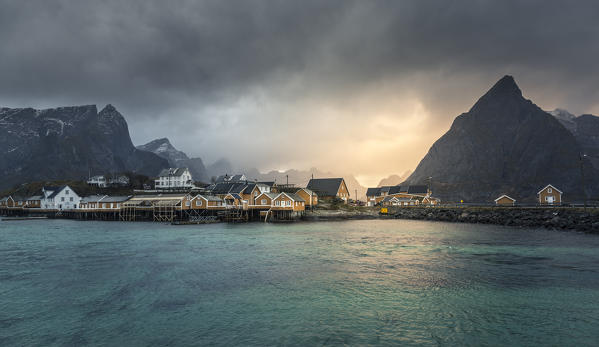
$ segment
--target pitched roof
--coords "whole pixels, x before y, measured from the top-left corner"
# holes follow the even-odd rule
[[[260,194],[257,198],[262,197],[260,196],[265,195],[271,199],[275,199],[278,195],[281,195],[277,193],[268,192],[270,193],[264,193]]]
[[[68,186],[59,186],[61,187],[57,187],[54,191],[53,189],[52,192],[48,197],[49,198],[53,198],[60,193],[63,189],[67,187]]]
[[[176,177],[183,175],[187,168],[167,168],[169,169],[164,169],[160,172],[159,177],[178,176]]]
[[[285,195],[291,199],[291,200],[299,202],[305,202],[305,200],[298,195],[294,193],[288,193],[284,192],[279,194],[278,194],[277,198],[282,195]]]
[[[563,194],[563,192],[558,189],[554,186],[550,184],[549,184],[546,186],[537,193],[538,196],[541,192],[549,187],[553,188],[554,189],[560,193],[561,194]]]
[[[249,194],[253,191],[257,184],[253,183],[249,184],[247,184],[247,185],[243,192],[245,194]]]
[[[410,185],[407,190],[407,193],[410,194],[427,194],[428,190],[428,187],[425,185],[413,185],[415,186]]]
[[[244,175],[242,174],[239,174],[232,176],[230,180],[233,181],[239,181],[243,180]]]
[[[496,199],[494,201],[496,202],[501,199],[504,198],[504,197],[509,199],[513,201],[514,202],[517,200],[513,198],[510,197],[510,196],[503,194],[505,195],[502,195]]]
[[[317,196],[317,194],[311,190],[307,188],[300,188],[295,191],[295,194],[298,194],[301,190],[305,191],[308,195]]]
[[[316,192],[320,195],[327,196],[336,196],[340,186],[343,181],[343,178],[325,178],[321,179],[311,179],[306,187]]]
[[[211,195],[205,195],[199,194],[194,197],[196,198],[202,198],[208,201],[223,201],[219,197]]]
[[[379,187],[375,187],[377,188],[368,188],[366,194],[366,196],[379,196],[381,191],[381,188]]]

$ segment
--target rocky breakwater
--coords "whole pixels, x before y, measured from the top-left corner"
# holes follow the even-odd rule
[[[599,233],[599,209],[595,208],[584,209],[580,208],[504,208],[498,207],[438,208],[426,208],[403,208],[390,212],[394,217],[400,219],[409,219],[489,224],[535,228],[542,227],[553,229],[575,230],[588,232]]]

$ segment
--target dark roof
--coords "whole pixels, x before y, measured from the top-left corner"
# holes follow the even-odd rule
[[[232,187],[230,188],[229,193],[235,193],[240,194],[244,191],[247,186],[247,184],[243,183],[232,183]]]
[[[381,191],[381,188],[379,187],[375,188],[368,188],[366,194],[366,196],[379,196]]]
[[[224,194],[229,193],[229,192],[231,188],[234,184],[232,183],[226,183],[222,182],[224,183],[216,183],[212,189],[211,192],[213,194]]]
[[[321,196],[336,196],[340,186],[343,181],[343,178],[326,178],[322,179],[311,179],[308,184],[307,188],[312,190]]]
[[[247,185],[244,191],[245,194],[250,194],[252,191],[256,186],[256,184],[254,183],[250,183],[252,184],[247,184]]]
[[[43,190],[48,191],[55,191],[60,189],[63,187],[57,186],[45,186],[44,185]]]
[[[401,192],[401,187],[399,186],[393,186],[389,188],[388,194],[396,194]]]
[[[239,194],[235,193],[231,193],[230,195],[235,199],[242,200],[242,198]]]
[[[228,175],[220,175],[216,178],[215,183],[223,183],[227,181],[228,179]]]
[[[55,190],[52,190],[52,194],[49,195],[48,198],[53,198],[60,193],[63,189],[67,187],[68,186],[62,186],[55,188]]]
[[[231,177],[231,181],[238,181],[242,180],[243,175],[242,174],[239,174],[235,175]]]
[[[426,185],[413,185],[415,186],[410,185],[407,190],[408,194],[427,194],[427,192],[428,190]]]
[[[384,186],[380,188],[380,192],[383,193],[389,193],[389,192],[392,187],[393,186]]]

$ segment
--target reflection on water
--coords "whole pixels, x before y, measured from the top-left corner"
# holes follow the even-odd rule
[[[576,233],[416,221],[360,221],[282,225],[255,224],[237,225],[174,226],[145,223],[55,221],[0,222],[0,345],[70,345],[93,344],[122,345],[316,345],[420,344],[431,345],[479,344],[554,345],[594,344],[599,338],[599,236]]]

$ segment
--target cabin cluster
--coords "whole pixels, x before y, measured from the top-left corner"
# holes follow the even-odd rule
[[[424,205],[436,205],[440,203],[440,200],[431,196],[431,192],[426,185],[397,185],[395,186],[386,186],[367,189],[367,202],[368,206],[382,206],[387,207],[391,206],[406,207],[410,207]]]
[[[82,197],[69,186],[53,187],[43,187],[39,195],[28,197],[8,196],[0,199],[0,208],[3,214],[16,215],[20,214],[58,216],[86,219],[119,220],[125,221],[146,220],[175,222],[180,221],[203,222],[220,220],[227,221],[243,221],[254,220],[277,221],[294,220],[302,216],[307,208],[317,206],[319,199],[319,193],[307,187],[293,187],[289,185],[280,186],[272,182],[254,182],[247,180],[244,175],[218,177],[215,183],[205,187],[176,192],[140,191],[136,195],[124,196],[94,195]],[[333,179],[339,180],[335,191],[323,189],[331,189],[329,179],[314,179],[309,182],[320,191],[341,198],[346,197],[347,188],[343,179]],[[187,184],[188,180],[173,180],[159,183],[163,186],[171,186],[181,184]],[[174,172],[185,174],[188,170],[178,170]],[[328,182],[324,186],[320,185],[320,181]]]
[[[562,198],[563,192],[557,188],[550,184],[548,184],[537,193],[537,202],[539,205],[552,206],[561,205],[563,201]],[[505,194],[501,195],[501,196],[494,200],[497,206],[515,206],[517,200]]]

